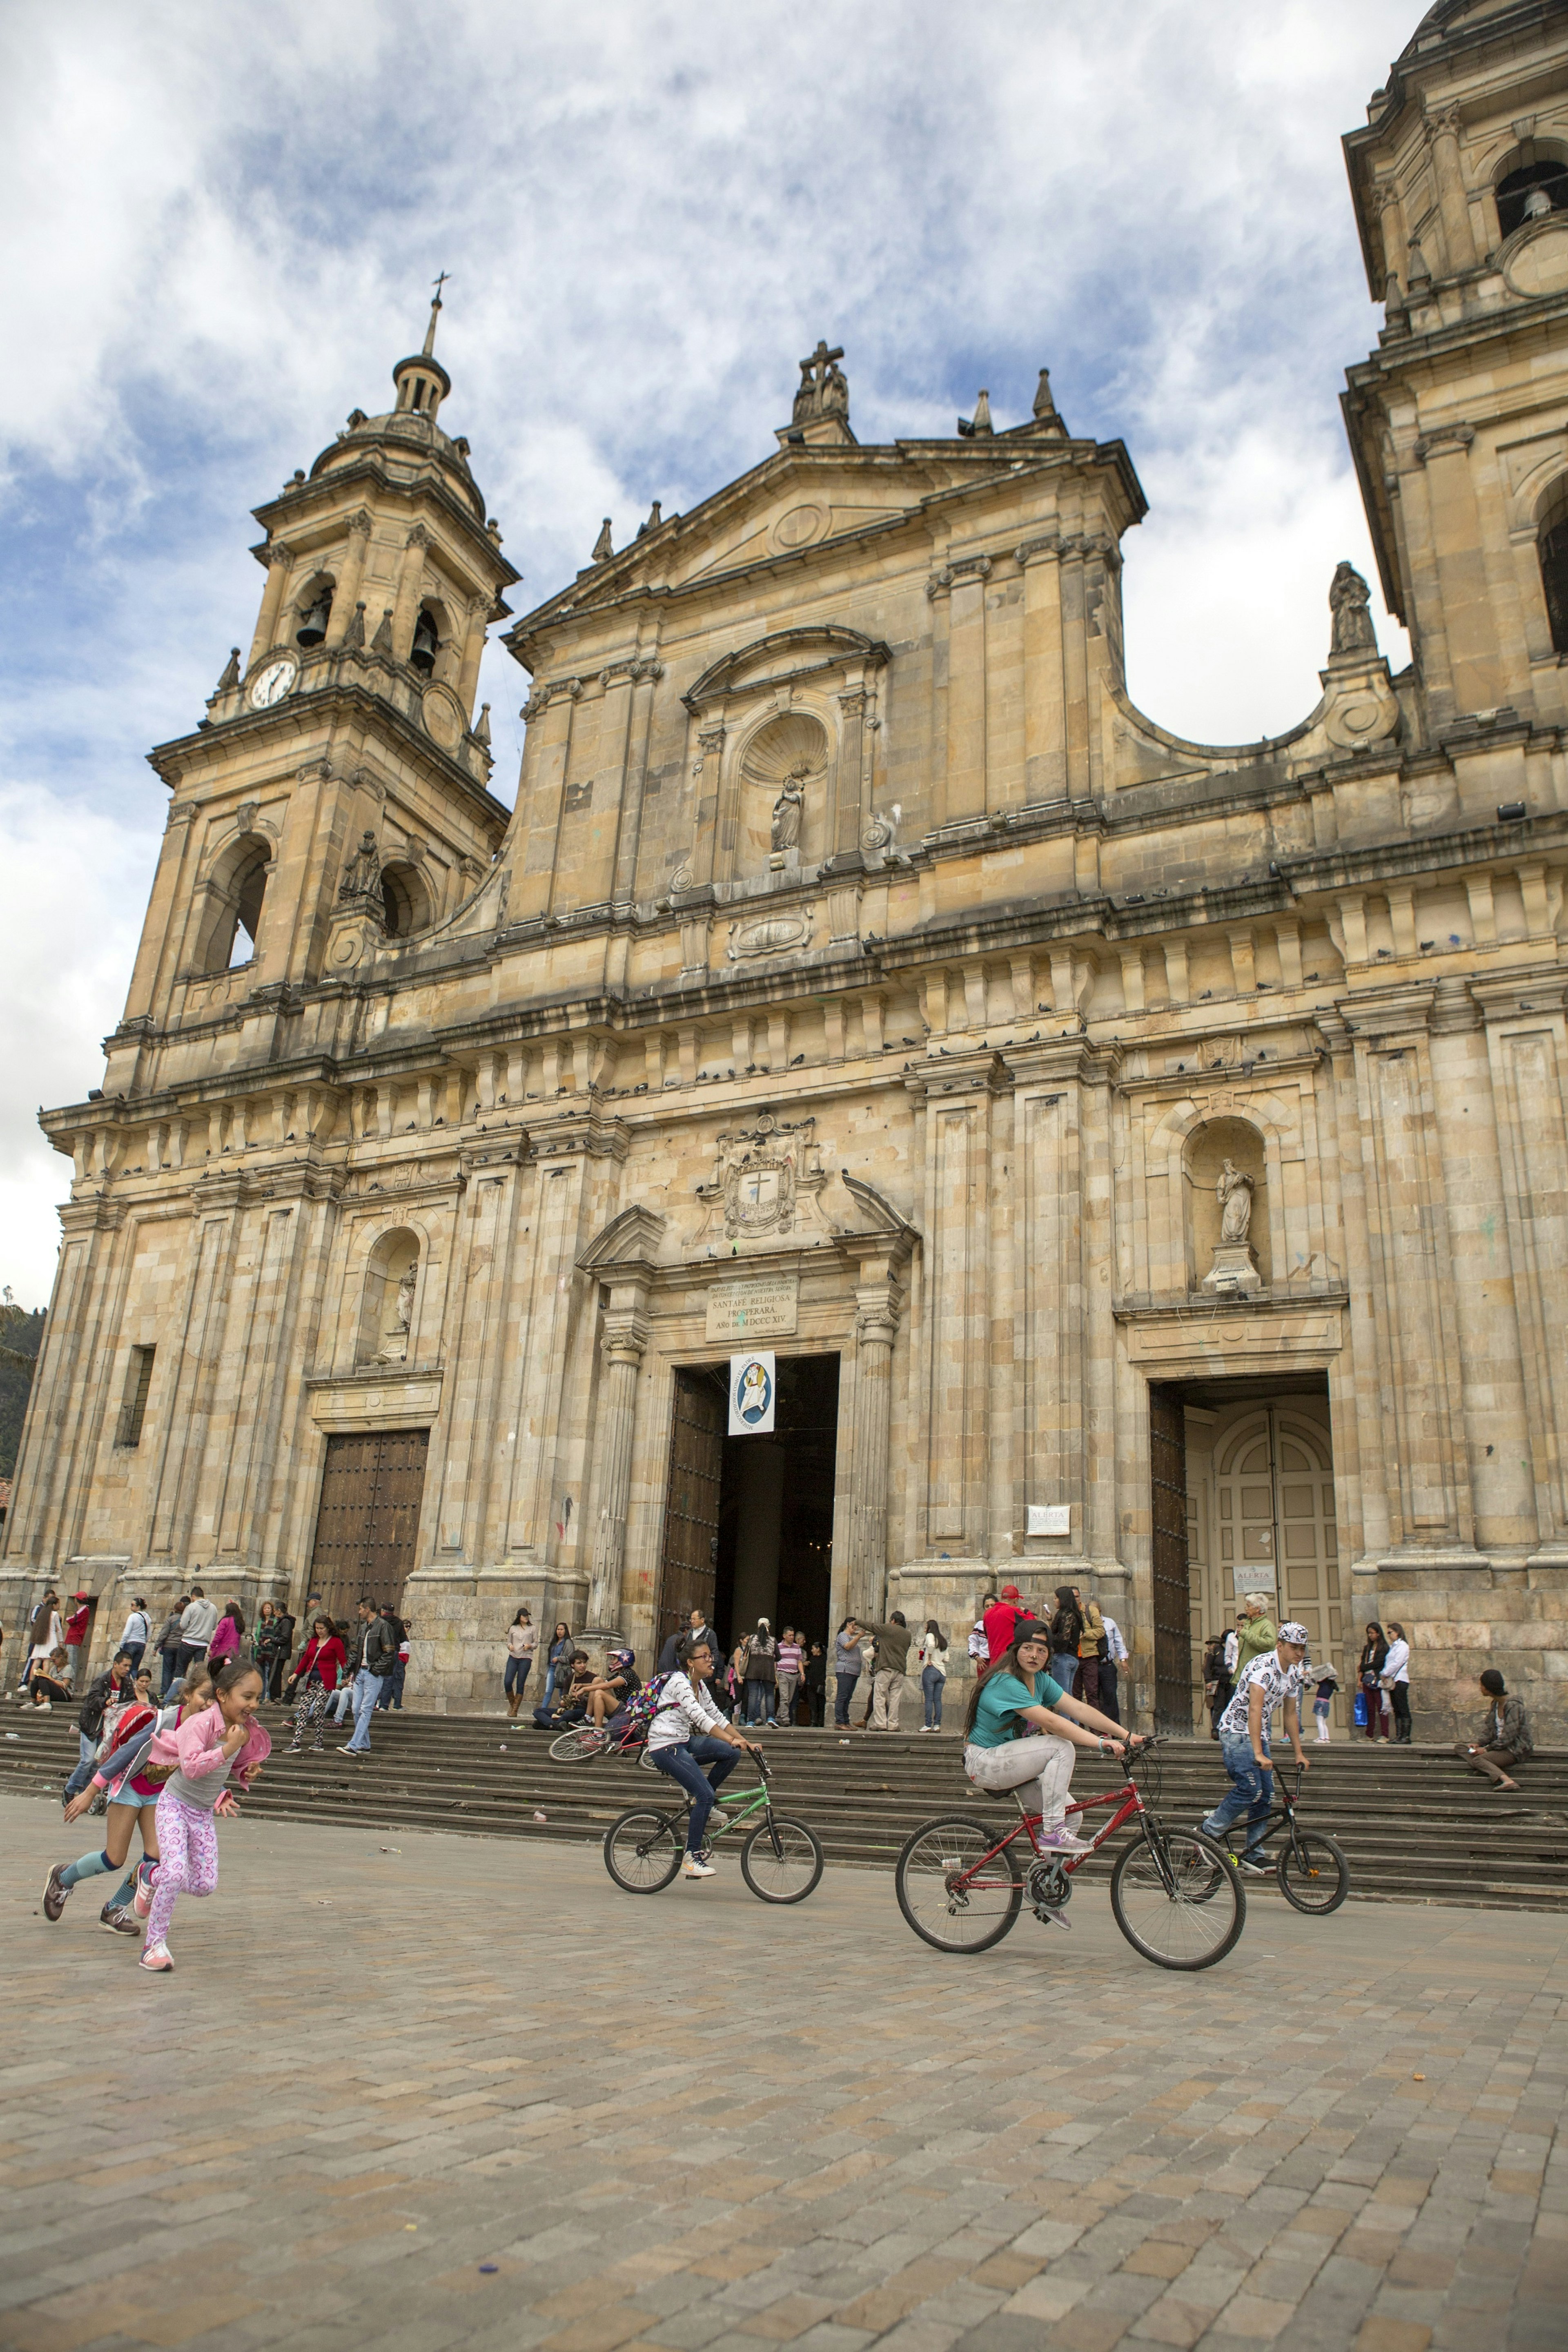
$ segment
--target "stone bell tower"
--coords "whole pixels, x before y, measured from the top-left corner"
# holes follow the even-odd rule
[[[1559,0],[1437,0],[1344,143],[1369,281],[1387,313],[1375,353],[1350,373],[1344,408],[1388,604],[1410,630],[1427,739],[1468,733],[1484,742],[1485,759],[1468,761],[1478,814],[1522,800],[1532,806],[1531,761],[1548,753],[1529,729],[1561,725],[1568,710],[1568,7]]]
[[[473,709],[487,625],[508,613],[501,592],[517,578],[470,468],[468,441],[450,438],[437,420],[452,386],[434,347],[441,300],[437,290],[422,350],[394,367],[395,406],[374,418],[356,407],[332,443],[255,512],[265,535],[254,551],[266,578],[248,656],[236,647],[195,733],[159,747],[150,760],[172,792],[168,825],[124,1020],[109,1043],[105,1095],[132,1095],[184,1075],[195,1024],[216,1024],[210,1050],[226,1067],[330,1045],[333,1018],[319,1003],[305,1016],[297,991],[363,979],[373,960],[433,932],[482,880],[506,826],[506,810],[491,796],[489,711]]]

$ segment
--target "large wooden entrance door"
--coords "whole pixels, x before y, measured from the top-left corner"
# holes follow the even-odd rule
[[[685,1626],[689,1611],[698,1607],[710,1616],[714,1601],[726,1407],[725,1381],[702,1369],[677,1370],[662,1559],[655,1614],[655,1659],[671,1632]]]
[[[1150,1431],[1152,1517],[1152,1603],[1154,1643],[1154,1728],[1189,1736],[1193,1724],[1184,1413],[1179,1389],[1152,1382],[1150,1389]]]
[[[329,1436],[311,1565],[310,1591],[321,1592],[322,1608],[342,1622],[363,1596],[397,1608],[414,1566],[429,1434],[421,1429]]]

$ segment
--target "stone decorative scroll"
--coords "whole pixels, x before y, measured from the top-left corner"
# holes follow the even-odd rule
[[[806,951],[812,942],[816,919],[816,909],[811,905],[796,910],[731,924],[725,958],[731,961]]]

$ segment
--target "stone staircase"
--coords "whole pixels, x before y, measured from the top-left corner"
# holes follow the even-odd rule
[[[1363,1741],[1308,1749],[1314,1764],[1303,1794],[1304,1818],[1334,1834],[1351,1861],[1353,1897],[1550,1909],[1568,1905],[1568,1751],[1542,1751],[1523,1772],[1521,1794],[1498,1793],[1443,1749],[1378,1748]],[[500,1718],[378,1715],[371,1757],[358,1763],[337,1754],[285,1756],[289,1719],[271,1707],[265,1716],[278,1747],[246,1810],[267,1818],[310,1820],[387,1832],[423,1829],[574,1842],[596,1841],[618,1812],[637,1802],[668,1801],[667,1784],[634,1764],[607,1757],[571,1767],[550,1760],[544,1734]],[[847,1746],[834,1731],[792,1730],[765,1736],[775,1803],[812,1822],[831,1862],[889,1868],[909,1832],[931,1814],[949,1810],[1006,1818],[963,1780],[957,1738],[853,1733]],[[73,1716],[17,1710],[7,1702],[0,1715],[0,1793],[57,1797],[79,1751]],[[1157,1811],[1191,1822],[1212,1806],[1226,1785],[1216,1748],[1205,1739],[1168,1742],[1146,1786]],[[1085,1757],[1075,1774],[1075,1797],[1118,1785],[1113,1768]],[[1267,1897],[1274,1882],[1253,1882]]]

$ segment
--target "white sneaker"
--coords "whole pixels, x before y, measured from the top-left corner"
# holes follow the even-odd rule
[[[714,1867],[695,1855],[688,1854],[682,1865],[682,1876],[690,1879],[702,1879],[718,1874]]]
[[[1064,1827],[1059,1827],[1039,1838],[1037,1846],[1041,1852],[1067,1853],[1085,1853],[1089,1851],[1090,1842],[1080,1839]]]

